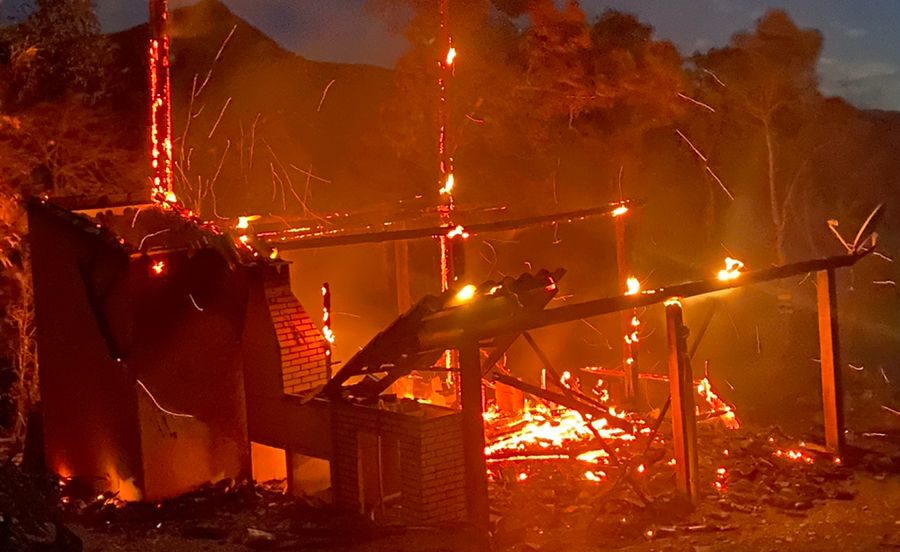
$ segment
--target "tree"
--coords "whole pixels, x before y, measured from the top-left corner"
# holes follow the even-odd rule
[[[820,99],[816,69],[822,46],[822,37],[820,31],[799,29],[787,13],[781,10],[772,10],[760,19],[754,32],[736,34],[726,48],[712,50],[694,60],[703,73],[718,82],[709,85],[710,95],[736,123],[748,123],[757,128],[764,144],[766,190],[773,231],[776,262],[783,264],[786,259],[785,243],[789,211],[796,189],[798,166],[792,174],[783,167],[788,161],[782,150],[790,125],[781,124],[788,121],[803,122],[815,109]]]
[[[106,73],[112,54],[112,49],[107,39],[100,34],[100,26],[91,0],[36,0],[25,21],[6,30],[0,41],[0,50],[5,51],[6,63],[3,94],[0,98],[0,108],[22,108],[42,101],[53,100],[68,94],[76,94],[84,103],[95,104],[108,94],[108,79]]]
[[[686,84],[679,54],[671,43],[654,40],[652,28],[642,24],[633,16],[611,11],[592,21],[575,1],[560,7],[552,0],[484,2],[450,2],[452,31],[460,55],[448,93],[451,107],[450,142],[463,182],[475,180],[516,182],[515,197],[546,205],[545,194],[535,193],[535,182],[542,182],[556,173],[561,157],[575,157],[585,176],[576,183],[590,193],[596,191],[598,169],[611,168],[614,175],[627,160],[640,158],[640,142],[649,130],[670,125],[683,107],[677,95]],[[409,0],[417,11],[405,33],[413,46],[398,62],[398,91],[394,105],[387,106],[388,137],[411,163],[432,165],[436,146],[431,137],[437,135],[437,63],[442,53],[434,38],[437,28],[436,5]],[[492,200],[509,199],[495,195]],[[459,193],[467,194],[463,184]]]
[[[0,351],[11,358],[15,375],[13,387],[9,393],[16,406],[15,437],[21,442],[29,413],[38,400],[37,350],[34,335],[34,306],[26,223],[21,199],[30,195],[101,195],[132,187],[136,156],[121,125],[114,122],[112,110],[101,102],[109,95],[108,69],[112,50],[100,30],[90,0],[38,0],[28,9],[25,21],[0,31],[0,270],[0,309],[4,314],[0,327]]]

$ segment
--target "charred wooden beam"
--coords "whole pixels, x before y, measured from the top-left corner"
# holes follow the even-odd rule
[[[291,231],[259,233],[259,237],[281,250],[304,249],[319,248],[426,238],[438,238],[446,235],[450,229],[445,226],[434,226],[430,227],[358,233],[342,233],[342,231],[321,231],[304,235],[292,235]],[[614,210],[624,205],[631,209],[643,203],[631,200],[608,205],[572,211],[497,221],[465,225],[466,231],[473,234],[514,230],[561,222],[571,222],[599,216],[611,216]]]
[[[826,447],[830,451],[839,455],[844,451],[844,430],[843,391],[839,339],[835,269],[826,269],[817,273],[818,320],[821,361],[821,371]]]
[[[462,408],[463,448],[467,506],[469,521],[476,527],[487,530],[489,521],[489,503],[487,489],[484,428],[480,348],[477,340],[471,339],[463,342],[459,349],[461,401]]]
[[[622,352],[624,377],[624,393],[626,401],[634,405],[638,402],[639,382],[638,348],[636,343],[630,340],[622,340]],[[615,221],[616,255],[619,292],[624,294],[628,291],[627,282],[630,275],[630,269],[626,244],[626,216],[616,216]],[[624,311],[620,315],[623,337],[631,334],[633,330],[631,323],[634,315]]]
[[[851,266],[868,253],[859,253],[811,260],[742,273],[737,279],[725,281],[714,279],[695,281],[646,291],[640,294],[609,297],[536,312],[526,312],[513,302],[503,301],[501,297],[479,300],[471,305],[426,317],[418,334],[419,346],[424,349],[453,347],[461,338],[464,332],[483,338],[494,335],[515,333],[655,304],[662,303],[671,298],[686,298],[728,289],[782,279],[806,273]]]
[[[683,323],[682,304],[678,301],[668,301],[666,308],[669,378],[672,403],[672,418],[677,491],[690,503],[697,497],[697,463],[696,426],[693,379],[687,349],[687,329]]]
[[[625,372],[618,369],[592,368],[588,370],[580,370],[585,373],[605,377],[625,378]],[[638,375],[640,380],[663,383],[668,383],[669,379],[668,375],[655,373],[643,372]],[[699,384],[701,380],[695,380],[694,385]]]

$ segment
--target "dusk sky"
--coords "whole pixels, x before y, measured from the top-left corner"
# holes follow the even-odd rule
[[[632,12],[656,28],[658,36],[674,41],[685,54],[724,44],[734,32],[753,27],[754,21],[770,7],[784,7],[801,26],[819,28],[825,36],[825,48],[820,68],[823,91],[842,95],[861,107],[900,109],[900,0],[868,0],[861,2],[842,0],[582,0],[582,4],[593,16],[608,8]],[[391,32],[383,21],[366,9],[367,0],[223,0],[233,11],[274,38],[285,47],[310,59],[391,66],[405,47],[404,40]],[[146,2],[138,0],[97,0],[98,11],[105,29],[115,31],[141,23],[146,17]],[[16,0],[0,0],[0,11],[7,11]]]

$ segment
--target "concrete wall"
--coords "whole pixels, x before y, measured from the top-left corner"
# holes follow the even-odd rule
[[[218,252],[203,249],[171,253],[152,259],[144,257],[129,258],[113,238],[76,215],[48,206],[32,204],[28,211],[32,246],[46,452],[50,469],[62,474],[105,479],[112,490],[119,490],[125,499],[157,500],[186,492],[210,480],[249,477],[249,451],[243,382],[242,336],[247,297],[246,275],[241,267],[231,269]],[[162,274],[155,275],[149,266],[160,259],[167,264]]]
[[[140,499],[143,479],[137,399],[133,376],[110,350],[110,334],[98,318],[103,290],[127,277],[129,258],[110,244],[73,228],[70,223],[43,210],[30,209],[29,218],[40,363],[40,389],[42,401],[46,456],[49,468],[62,476],[77,475],[97,479],[112,491],[121,491],[126,499]]]

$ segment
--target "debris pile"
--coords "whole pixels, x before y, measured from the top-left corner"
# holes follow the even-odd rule
[[[762,431],[745,428],[727,431],[724,424],[703,423],[699,426],[700,496],[693,510],[685,508],[676,496],[671,451],[666,448],[671,429],[663,425],[662,438],[642,456],[621,455],[631,459],[620,466],[604,466],[607,478],[586,478],[583,463],[578,457],[557,451],[556,456],[530,458],[526,455],[492,463],[490,487],[495,538],[498,550],[543,550],[557,542],[579,543],[590,537],[595,545],[622,546],[645,540],[685,537],[699,534],[742,531],[775,514],[804,520],[813,509],[830,501],[851,501],[855,500],[854,471],[861,469],[874,474],[876,479],[900,472],[900,450],[894,450],[893,456],[880,453],[859,454],[851,460],[836,457],[813,445],[788,438],[777,427]],[[626,469],[629,475],[624,485],[622,474]]]

